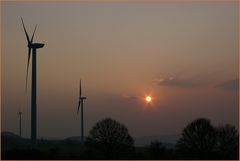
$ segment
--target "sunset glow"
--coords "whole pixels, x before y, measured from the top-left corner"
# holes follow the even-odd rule
[[[148,146],[152,140],[159,140],[163,142],[176,142],[185,126],[198,117],[209,119],[215,125],[221,125],[230,124],[238,127],[239,100],[238,45],[239,6],[237,2],[215,3],[197,3],[189,1],[182,3],[163,2],[155,3],[148,2],[144,3],[130,3],[126,1],[119,3],[82,3],[78,1],[67,1],[63,3],[40,1],[36,3],[29,1],[23,3],[8,1],[3,1],[1,10],[2,16],[2,73],[2,125],[1,132],[10,132],[20,136],[20,116],[21,116],[21,137],[30,139],[32,126],[32,106],[36,107],[36,133],[37,139],[41,138],[66,139],[76,135],[76,148],[82,148],[80,140],[88,136],[95,124],[106,118],[110,118],[126,126],[131,133],[135,146]],[[37,49],[36,60],[36,72],[32,72],[33,61],[33,46],[29,45],[22,22],[22,18],[30,40],[30,42],[37,23],[38,24],[32,43],[45,43],[44,48]],[[85,153],[79,153],[73,149],[64,148],[70,153],[57,154],[67,156],[73,155],[73,159],[84,159]],[[149,155],[146,149],[147,154],[143,153],[144,158],[137,157],[133,159],[158,159]],[[32,92],[32,82],[36,83],[36,91]],[[84,99],[84,108],[80,108],[83,101],[78,98]],[[22,116],[18,114],[21,107]],[[76,158],[83,154],[84,158]],[[32,96],[37,98],[32,102]],[[31,48],[31,55],[27,54]],[[130,159],[122,155],[121,158]],[[82,82],[80,91],[80,78]],[[100,157],[105,154],[98,153]],[[36,74],[35,80],[32,73]],[[49,152],[44,150],[44,154]],[[35,160],[40,158],[30,158]]]

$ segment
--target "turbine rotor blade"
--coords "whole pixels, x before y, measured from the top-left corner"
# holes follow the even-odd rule
[[[31,38],[30,44],[31,42],[31,45],[34,37],[37,26],[36,24],[32,37]]]
[[[24,30],[28,43],[29,45],[31,43],[27,32],[25,27],[24,22],[21,16],[21,19]]]
[[[79,110],[81,103],[79,99],[78,106],[77,114],[79,114]]]
[[[79,97],[83,96],[82,95],[82,91],[81,84],[81,79],[80,81],[80,86]]]
[[[26,93],[27,91],[27,86],[28,74],[29,66],[31,54],[31,48],[29,48],[28,51],[28,58],[27,67],[26,80]]]

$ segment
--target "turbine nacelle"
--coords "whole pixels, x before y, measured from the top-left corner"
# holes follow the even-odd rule
[[[31,48],[37,49],[38,48],[43,48],[45,44],[41,43],[31,43],[33,44],[29,44],[28,47]]]
[[[81,100],[88,99],[85,97],[80,97]]]

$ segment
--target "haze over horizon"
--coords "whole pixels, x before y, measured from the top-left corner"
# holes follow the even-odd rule
[[[34,42],[45,42],[44,48],[38,50],[37,57],[37,92],[38,138],[44,137],[53,138],[63,138],[80,135],[80,115],[77,115],[77,110],[79,86],[79,79],[82,78],[83,93],[87,98],[84,105],[85,116],[85,137],[96,122],[106,117],[111,117],[127,126],[131,135],[135,136],[178,135],[187,124],[193,120],[200,117],[210,119],[214,126],[226,124],[232,124],[238,128],[238,59],[238,18],[238,2],[205,3],[175,3],[83,3],[77,2],[73,3],[47,2],[2,2],[2,109],[2,131],[10,131],[18,134],[18,112],[20,107],[23,113],[23,120],[22,133],[23,137],[30,137],[31,83],[31,69],[29,73],[28,86],[28,94],[25,93],[25,83],[27,60],[27,44],[20,17],[23,17],[28,33],[32,34],[35,24],[38,24]],[[152,104],[146,104],[145,95],[152,95]]]

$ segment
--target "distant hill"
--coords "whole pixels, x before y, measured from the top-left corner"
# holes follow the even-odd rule
[[[178,136],[177,135],[173,135],[171,136],[148,136],[134,137],[135,145],[135,146],[140,147],[148,146],[150,145],[152,141],[156,141],[156,140],[163,143],[163,145],[164,145],[168,148],[174,148],[176,143],[176,141],[178,138]],[[73,137],[69,137],[63,140],[70,141],[75,141],[79,142],[81,141],[81,137],[79,136],[71,136]]]
[[[23,138],[11,132],[1,132],[1,139],[2,143],[1,147],[6,150],[12,148],[22,147],[26,146],[30,144],[30,140],[28,139]]]
[[[168,135],[163,135],[161,136],[144,136],[136,137],[134,138],[135,142],[135,146],[141,147],[145,146],[149,146],[150,145],[152,141],[158,141],[163,143],[163,145],[164,145],[168,148],[174,148],[177,140],[180,137],[177,135],[172,135],[166,136]]]
[[[180,137],[176,135],[172,135],[170,136],[148,136],[134,137],[135,145],[135,146],[139,147],[143,147],[148,146],[150,145],[152,141],[157,141],[164,143],[162,144],[168,148],[174,148],[177,140]],[[11,132],[1,132],[2,143],[2,147],[3,149],[7,149],[15,147],[16,148],[20,148],[25,147],[30,145],[30,139],[23,138]],[[57,141],[66,141],[70,143],[74,143],[78,144],[81,140],[81,137],[79,136],[72,136],[61,140],[60,139]],[[47,139],[44,141],[51,142],[49,141],[54,142],[52,141]]]
[[[81,141],[81,137],[79,136],[73,136],[69,137],[63,140],[76,141]]]
[[[21,137],[11,132],[1,132],[1,136],[8,136],[12,137],[10,136],[15,137]]]

